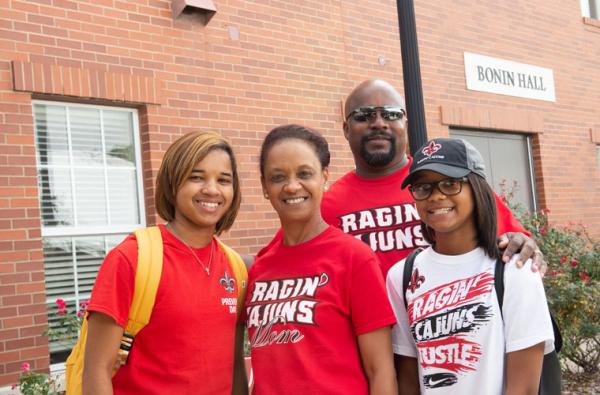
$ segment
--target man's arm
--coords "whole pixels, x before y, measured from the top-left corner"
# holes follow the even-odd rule
[[[358,343],[363,367],[369,382],[369,395],[397,395],[397,388],[392,353],[391,336],[390,327],[387,326],[358,336]]]

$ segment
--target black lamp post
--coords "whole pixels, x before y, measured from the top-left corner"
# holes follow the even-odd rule
[[[403,69],[404,88],[409,124],[408,131],[409,145],[411,156],[422,145],[427,142],[427,133],[422,90],[419,56],[414,7],[413,0],[397,0],[397,7]]]

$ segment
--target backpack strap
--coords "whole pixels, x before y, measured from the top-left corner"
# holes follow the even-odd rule
[[[138,256],[133,297],[130,309],[129,319],[124,332],[134,337],[149,321],[153,309],[162,271],[163,257],[163,243],[160,229],[156,226],[135,230],[138,247]]]
[[[405,308],[408,312],[406,293],[408,289],[409,283],[411,279],[413,271],[414,263],[417,255],[424,250],[421,248],[417,248],[410,253],[405,260],[403,274],[403,297]]]
[[[495,288],[500,310],[501,316],[503,316],[502,310],[503,306],[504,288],[504,262],[499,258],[495,262],[494,279],[494,288]]]
[[[497,259],[495,266],[494,281],[494,285],[500,309],[501,316],[503,316],[503,312],[502,309],[503,305],[504,287],[504,263],[501,259]],[[560,352],[563,343],[562,336],[560,329],[552,312],[550,310],[550,316],[553,329],[554,337],[554,346],[556,353]]]
[[[245,265],[241,257],[238,253],[217,238],[220,249],[225,253],[235,277],[238,287],[237,314],[239,315],[243,308],[245,301],[248,273]]]

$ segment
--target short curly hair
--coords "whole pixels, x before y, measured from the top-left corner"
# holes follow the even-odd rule
[[[276,127],[269,132],[262,143],[260,154],[260,170],[261,176],[264,176],[264,169],[267,156],[271,149],[277,142],[288,139],[297,139],[307,143],[313,147],[318,158],[322,169],[328,168],[330,161],[330,154],[327,141],[319,132],[311,128],[305,126],[294,124],[289,124]]]

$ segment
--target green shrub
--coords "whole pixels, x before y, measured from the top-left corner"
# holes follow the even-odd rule
[[[17,384],[13,385],[13,389],[18,387],[20,392],[24,395],[58,395],[64,393],[59,391],[58,385],[54,378],[47,374],[34,372],[30,370],[30,364],[27,362],[23,362],[21,366],[21,373]]]
[[[524,226],[532,235],[544,255],[548,268],[544,281],[548,301],[558,323],[563,337],[563,348],[559,354],[564,370],[574,373],[594,374],[600,372],[600,242],[591,238],[585,225],[572,223],[565,225],[551,224],[548,219],[549,209],[531,213],[518,206],[510,204],[510,195],[500,194],[508,204]]]

